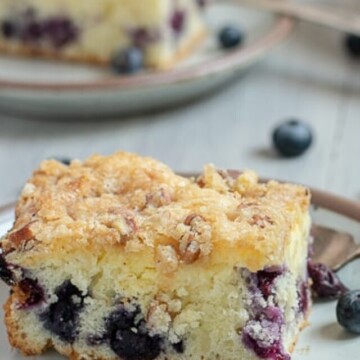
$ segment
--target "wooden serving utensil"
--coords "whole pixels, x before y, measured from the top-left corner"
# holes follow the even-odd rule
[[[323,263],[334,270],[338,270],[356,258],[360,256],[360,245],[356,243],[354,237],[350,234],[318,225],[313,225],[312,230],[312,235],[314,239],[313,249],[314,253],[312,257],[315,262]]]
[[[309,22],[339,30],[348,33],[354,34],[360,36],[360,12],[353,12],[345,10],[340,6],[321,6],[302,4],[298,2],[283,0],[238,0],[239,4],[249,7],[289,16],[300,20]]]

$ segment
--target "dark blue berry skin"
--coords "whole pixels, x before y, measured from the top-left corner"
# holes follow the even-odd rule
[[[84,297],[78,288],[73,285],[70,281],[65,281],[62,285],[58,287],[55,293],[58,299],[55,303],[51,304],[40,316],[40,318],[43,322],[44,327],[51,332],[59,337],[63,342],[72,343],[75,341],[77,334],[78,317],[80,312],[84,306]]]
[[[244,40],[244,36],[241,30],[234,26],[227,26],[223,28],[222,28],[219,33],[219,41],[222,48],[227,49],[231,49],[237,47],[242,44],[243,40]]]
[[[3,36],[7,39],[13,38],[17,33],[17,29],[16,25],[13,21],[9,20],[3,20],[1,24],[1,32]]]
[[[111,349],[121,358],[124,360],[153,360],[162,352],[162,340],[158,335],[150,336],[146,327],[146,323],[144,319],[138,319],[142,317],[140,309],[137,305],[136,310],[131,312],[125,309],[124,305],[120,305],[118,309],[113,312],[106,321],[106,336],[108,337]]]
[[[4,257],[0,251],[0,279],[10,286],[15,285],[16,282],[15,279],[14,275]],[[1,248],[0,250],[1,252]]]
[[[68,45],[76,40],[79,34],[79,30],[69,18],[61,16],[42,19],[39,18],[33,9],[28,9],[27,11],[16,19],[11,19],[3,20],[1,24],[1,33],[6,39],[15,38],[25,43],[32,44],[45,40],[52,45],[55,49],[59,49]]]
[[[273,144],[276,149],[282,156],[287,157],[294,157],[302,155],[310,147],[313,142],[313,136],[312,131],[309,125],[304,122],[297,120],[290,120],[281,124],[274,130],[273,135]]]
[[[131,35],[133,45],[138,48],[141,49],[145,48],[148,45],[158,41],[160,39],[160,35],[157,29],[153,29],[142,27],[138,28],[137,28],[129,33],[130,37]]]
[[[69,166],[71,164],[72,160],[71,158],[65,157],[60,157],[55,156],[50,158],[51,159],[53,159],[59,162],[60,162],[65,165]]]
[[[342,326],[347,330],[353,333],[360,334],[360,290],[356,290],[354,291],[350,291],[342,295],[338,301],[336,311],[338,323]]]
[[[196,1],[198,5],[201,9],[205,8],[208,3],[208,0],[198,0]]]
[[[35,306],[40,305],[45,299],[44,291],[43,289],[39,284],[37,280],[34,280],[29,278],[25,278],[18,283],[19,287],[26,296],[26,299],[23,304],[19,307],[22,309],[28,309]]]
[[[183,354],[185,350],[185,345],[183,340],[180,341],[180,342],[173,344],[172,345],[175,351],[180,354]]]
[[[133,74],[141,70],[144,66],[144,56],[142,50],[136,47],[132,47],[122,51],[117,52],[113,57],[111,64],[112,69],[114,73],[121,74]]]
[[[172,15],[170,21],[170,26],[175,34],[178,36],[181,34],[184,29],[185,24],[186,16],[185,12],[178,10],[176,10]]]
[[[346,49],[350,55],[354,58],[360,59],[360,36],[350,34],[346,36],[345,41],[345,45]]]
[[[46,38],[50,41],[54,48],[59,49],[67,45],[76,40],[78,36],[78,30],[72,22],[71,20],[65,17],[54,17],[50,18],[43,22],[43,33]]]
[[[42,38],[43,34],[43,29],[42,24],[34,20],[26,24],[22,30],[21,36],[23,41],[26,42],[36,42],[38,41]]]
[[[335,272],[334,272],[324,264],[316,263],[309,261],[308,264],[308,272],[312,282],[311,288],[314,296],[320,299],[329,300],[338,298],[349,290],[346,287],[341,281]]]

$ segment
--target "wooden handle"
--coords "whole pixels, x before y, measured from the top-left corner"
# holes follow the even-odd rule
[[[329,8],[331,7],[307,5],[300,4],[296,2],[280,0],[238,0],[240,4],[249,7],[256,8],[272,12],[290,16],[295,18],[301,20],[325,26],[345,32],[354,34],[360,36],[360,12],[351,12],[335,7]]]

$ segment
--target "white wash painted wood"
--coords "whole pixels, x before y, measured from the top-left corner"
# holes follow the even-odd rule
[[[9,118],[4,115],[0,117],[0,204],[14,200],[23,183],[42,159],[55,155],[83,158],[94,152],[107,154],[122,149],[156,157],[180,171],[197,171],[208,161],[224,168],[253,168],[264,176],[301,182],[352,198],[360,200],[360,63],[351,62],[343,53],[340,33],[311,25],[305,24],[299,26],[289,43],[274,53],[266,60],[229,86],[206,98],[183,107],[145,116],[94,122],[51,122]],[[270,132],[277,122],[289,117],[297,117],[311,123],[316,132],[316,142],[309,153],[297,159],[286,160],[276,157],[270,147]]]

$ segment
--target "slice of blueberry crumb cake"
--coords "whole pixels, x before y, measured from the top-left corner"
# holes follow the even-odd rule
[[[160,68],[169,66],[193,50],[205,34],[205,27],[202,17],[202,13],[207,1],[199,0],[65,0],[1,0],[0,5],[0,50],[7,53],[44,56],[60,59],[99,63],[110,63],[114,54],[136,46],[143,51],[146,65]]]
[[[185,178],[177,175],[164,165],[152,159],[121,152],[108,157],[93,156],[83,162],[74,161],[68,166],[53,160],[44,161],[26,184],[18,201],[14,226],[1,241],[0,276],[11,288],[11,294],[5,305],[5,321],[11,345],[27,355],[37,355],[52,347],[72,360],[153,360],[158,359],[289,360],[299,332],[306,324],[311,304],[307,271],[307,262],[310,221],[308,210],[310,197],[308,189],[299,186],[275,182],[259,183],[255,173],[248,171],[236,176],[208,165],[197,179]]]

